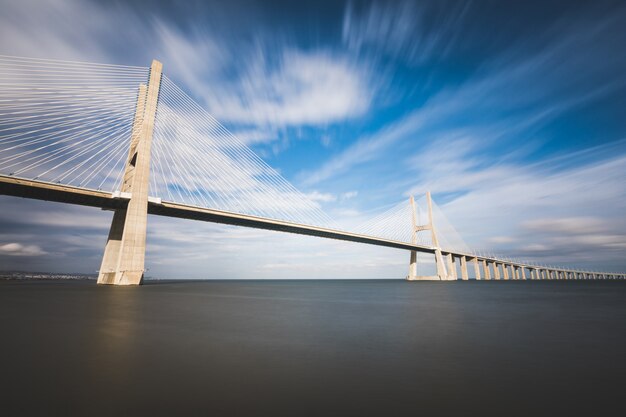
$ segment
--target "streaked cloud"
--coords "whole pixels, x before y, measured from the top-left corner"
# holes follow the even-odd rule
[[[6,243],[4,244],[0,244],[0,255],[17,256],[39,256],[47,254],[39,246],[35,245],[28,245],[26,246],[19,243]]]
[[[471,2],[435,2],[427,4],[408,1],[388,2],[348,2],[345,10],[342,27],[342,39],[345,45],[358,53],[370,49],[376,54],[387,55],[417,65],[434,58],[440,59],[448,54],[460,35],[463,21]]]

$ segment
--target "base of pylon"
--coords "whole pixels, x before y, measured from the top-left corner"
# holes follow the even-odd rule
[[[141,285],[143,281],[143,271],[124,271],[120,272],[115,272],[101,273],[98,278],[97,283],[105,285],[118,285],[122,286],[137,285]]]
[[[439,277],[437,276],[407,276],[406,279],[408,281],[441,281]]]
[[[114,272],[101,272],[98,277],[97,282],[98,284],[109,285],[113,285],[115,282],[115,277],[116,273]]]

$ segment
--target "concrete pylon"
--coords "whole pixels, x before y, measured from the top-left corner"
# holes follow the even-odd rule
[[[428,209],[429,217],[429,223],[431,234],[431,239],[433,244],[435,248],[435,261],[436,265],[437,275],[440,280],[445,280],[450,279],[449,275],[446,271],[440,246],[438,240],[434,223],[433,219],[432,200],[430,191],[427,191],[426,194]]]
[[[446,266],[444,263],[443,256],[439,244],[433,220],[432,201],[430,192],[429,190],[426,194],[428,209],[429,222],[425,225],[417,225],[415,205],[413,196],[410,197],[410,204],[412,212],[412,243],[417,243],[417,233],[421,231],[430,230],[431,234],[432,245],[435,249],[436,276],[417,276],[416,266],[417,260],[417,251],[411,251],[410,257],[409,274],[406,280],[443,280],[456,279],[449,276],[446,270]]]
[[[162,73],[162,64],[154,59],[151,66],[148,86],[140,85],[139,90],[135,116],[121,191],[131,195],[126,209],[115,210],[98,278],[98,284],[126,285],[137,285],[141,284],[144,272],[147,223],[148,191],[149,185],[151,145]]]

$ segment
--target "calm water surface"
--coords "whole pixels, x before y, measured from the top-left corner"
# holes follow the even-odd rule
[[[457,282],[453,283],[382,281],[247,281],[153,282],[139,288],[100,287],[92,281],[0,281],[0,415],[118,416],[158,415],[275,416],[518,415],[626,415],[626,282]]]

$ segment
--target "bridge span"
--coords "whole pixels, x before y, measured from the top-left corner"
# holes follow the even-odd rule
[[[98,277],[99,284],[136,285],[142,282],[145,266],[147,214],[293,233],[410,251],[408,280],[469,280],[471,274],[476,280],[573,279],[625,279],[625,274],[585,271],[544,266],[475,254],[470,251],[440,244],[439,226],[433,219],[433,204],[430,193],[426,193],[427,219],[424,223],[417,214],[420,210],[413,198],[376,218],[362,230],[345,231],[335,227],[317,205],[295,188],[163,74],[161,62],[156,61],[148,68],[56,61],[0,56],[0,75],[4,81],[0,87],[0,194],[93,207],[113,211],[113,217]],[[417,270],[417,253],[434,255],[436,276],[418,276]]]
[[[158,198],[148,197],[148,214],[246,227],[311,236],[333,239],[405,250],[436,255],[436,247],[408,243],[371,236],[289,222],[165,201]],[[468,264],[474,264],[474,278],[479,280],[536,279],[626,279],[626,274],[585,271],[579,271],[572,269],[557,269],[539,266],[532,264],[501,260],[494,257],[487,257],[441,249],[442,254],[448,259],[447,270],[456,272],[451,274],[450,279],[456,279],[457,260],[461,267],[460,279],[469,280]],[[96,190],[0,175],[0,194],[18,197],[72,204],[110,210],[126,209],[131,195]],[[406,277],[410,280],[419,280],[420,277]]]

